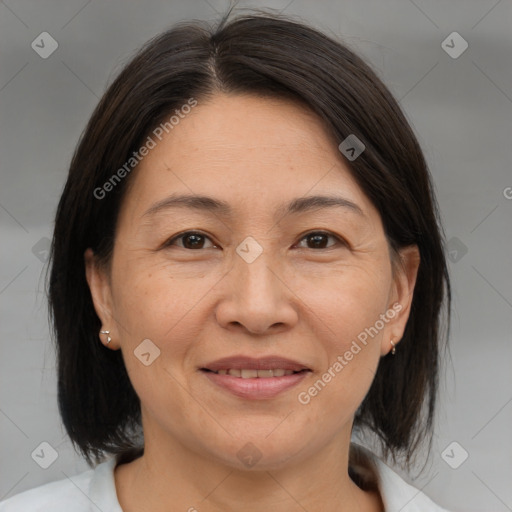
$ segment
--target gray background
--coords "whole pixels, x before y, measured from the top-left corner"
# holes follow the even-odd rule
[[[243,6],[272,8],[296,16],[343,40],[371,63],[402,105],[418,136],[433,174],[447,237],[454,292],[451,361],[446,361],[434,447],[429,464],[413,484],[447,508],[457,511],[512,511],[512,343],[512,258],[511,254],[512,178],[510,153],[512,128],[512,3],[508,0],[458,0],[334,1],[278,0],[261,3],[239,3]],[[0,279],[1,349],[0,428],[0,500],[43,483],[73,475],[88,468],[72,450],[60,423],[57,411],[54,352],[50,341],[42,275],[55,210],[76,142],[102,92],[140,44],[180,20],[192,18],[215,20],[226,10],[226,1],[166,1],[6,0],[0,3],[1,188],[0,193],[1,253]],[[43,60],[30,45],[46,30],[60,45],[52,55]],[[458,58],[452,58],[441,45],[454,30],[470,45]],[[42,469],[36,456],[44,440],[58,452],[58,459],[47,469]]]

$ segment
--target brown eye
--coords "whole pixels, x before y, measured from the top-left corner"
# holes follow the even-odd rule
[[[340,239],[340,238],[332,234],[327,232],[320,232],[313,232],[309,233],[302,238],[301,241],[306,240],[308,245],[309,246],[305,248],[316,249],[326,249],[331,248],[334,244],[327,247],[328,239],[330,238],[334,239],[339,242],[343,245],[346,245]]]
[[[208,240],[211,242],[210,238],[202,233],[190,231],[190,232],[183,233],[169,241],[166,246],[178,245],[180,247],[191,250],[209,248],[209,247],[205,247],[205,241]],[[176,241],[181,241],[181,244],[175,244]],[[210,247],[215,247],[212,243]]]

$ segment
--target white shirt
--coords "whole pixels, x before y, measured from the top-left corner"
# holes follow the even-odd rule
[[[116,465],[116,457],[111,458],[91,469],[73,477],[42,485],[14,496],[0,503],[0,512],[95,512],[99,510],[103,512],[123,512],[117,498],[114,475],[114,469]],[[407,483],[403,479],[381,460],[370,452],[367,452],[375,465],[378,486],[385,508],[385,512],[449,512],[434,503],[423,493]]]

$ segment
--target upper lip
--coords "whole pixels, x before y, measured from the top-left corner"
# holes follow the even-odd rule
[[[310,368],[299,362],[278,356],[268,356],[260,358],[239,355],[237,356],[225,357],[206,364],[200,369],[205,369],[217,372],[218,370],[238,369],[240,370],[245,369],[268,370],[280,369],[296,371],[306,370],[310,370]]]

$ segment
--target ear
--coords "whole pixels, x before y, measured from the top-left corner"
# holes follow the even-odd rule
[[[115,324],[112,313],[112,296],[110,282],[107,274],[105,270],[97,261],[92,249],[88,248],[84,253],[84,258],[86,273],[86,279],[88,283],[96,313],[100,319],[102,324],[101,330],[109,330],[112,341],[108,344],[108,348],[116,349],[119,348],[118,337],[115,331]],[[108,335],[97,332],[102,344],[106,345]]]
[[[388,312],[394,311],[396,313],[389,322],[382,340],[381,353],[382,356],[386,355],[392,348],[391,340],[396,346],[402,338],[409,316],[411,308],[416,281],[421,258],[417,245],[413,245],[399,249],[399,260],[393,263],[393,285],[388,306]]]

